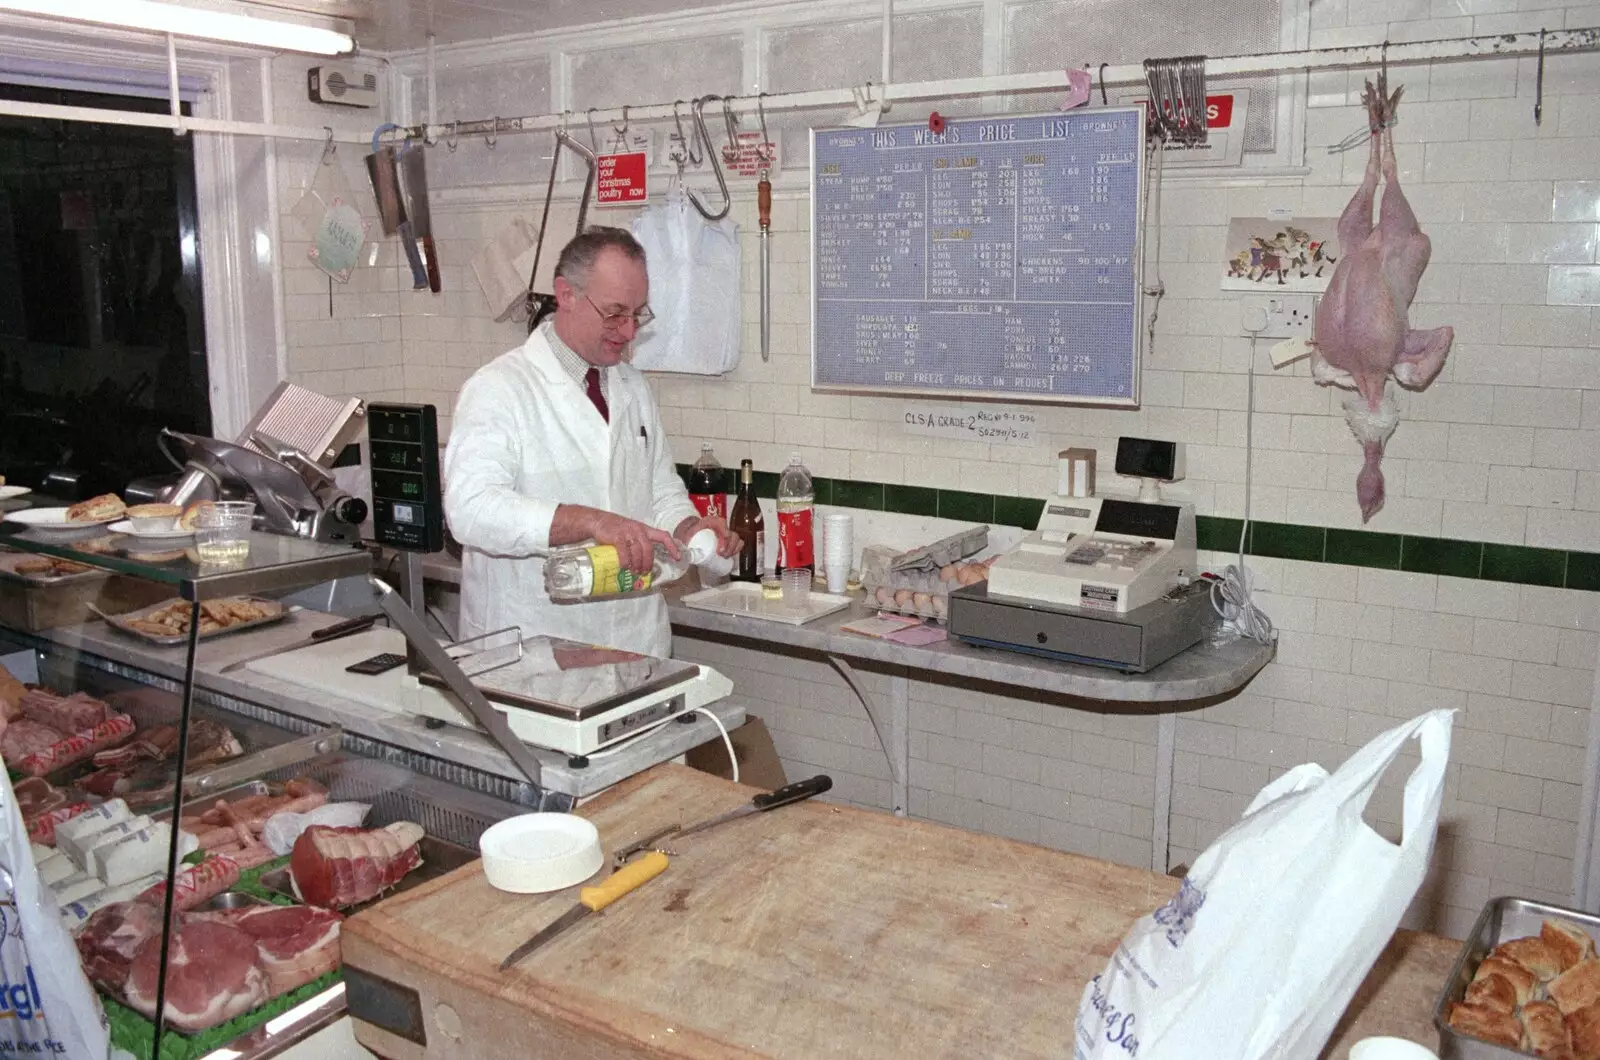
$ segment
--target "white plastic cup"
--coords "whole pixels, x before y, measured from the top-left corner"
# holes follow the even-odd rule
[[[1409,1040],[1392,1037],[1371,1037],[1357,1042],[1351,1049],[1348,1055],[1348,1060],[1439,1060],[1437,1054],[1425,1047]]]
[[[250,546],[249,536],[256,504],[248,501],[218,501],[205,504],[198,513],[196,532],[196,551],[202,563],[239,563],[248,557]]]
[[[823,570],[828,591],[832,593],[841,593],[845,591],[854,553],[853,544],[853,516],[848,512],[829,512],[824,517]]]

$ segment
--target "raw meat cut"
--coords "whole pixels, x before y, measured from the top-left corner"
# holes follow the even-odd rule
[[[18,782],[15,786],[14,791],[20,815],[26,820],[51,811],[66,804],[69,800],[67,793],[54,787],[42,778],[30,778]]]
[[[338,967],[341,961],[340,928],[343,917],[336,912],[305,906],[255,906],[222,912],[193,914],[188,920],[213,919],[230,924],[254,938],[258,948],[258,963],[269,976],[268,996],[275,997],[295,989]]]
[[[31,755],[45,750],[65,738],[65,734],[27,718],[19,717],[8,724],[0,735],[0,756],[8,765],[14,765]]]
[[[268,999],[268,975],[258,964],[258,950],[254,938],[235,927],[207,919],[185,918],[174,928],[169,948],[164,1012],[169,1026],[192,1033],[220,1024],[257,1006]],[[129,1005],[149,1017],[154,1017],[160,969],[161,939],[159,935],[144,941],[133,958],[123,994]]]
[[[54,845],[56,841],[56,828],[62,823],[87,812],[92,807],[86,802],[60,807],[28,820],[26,826],[31,841],[47,845]]]
[[[384,828],[372,829],[312,826],[299,836],[291,853],[290,874],[298,895],[309,904],[327,908],[345,908],[367,900],[387,889],[422,862],[417,845],[425,834],[421,826],[411,822],[397,822]]]
[[[98,768],[131,764],[146,759],[159,761],[176,752],[180,735],[177,726],[163,725],[139,732],[133,740],[120,747],[98,752],[93,756],[92,763]],[[193,741],[193,732],[191,738],[191,752]]]
[[[132,960],[148,940],[160,941],[162,912],[145,902],[129,901],[106,906],[96,911],[84,925],[76,940],[86,976],[119,997],[124,995]]]
[[[22,696],[20,707],[24,717],[62,732],[73,733],[93,728],[108,718],[109,712],[104,702],[82,693],[61,697],[42,689],[35,689]]]
[[[173,905],[175,911],[191,910],[230,888],[240,878],[241,870],[238,862],[227,856],[211,855],[198,865],[189,866],[178,873]],[[139,895],[137,900],[150,902],[158,908],[165,907],[166,881],[162,880]]]
[[[88,730],[78,732],[64,738],[49,747],[33,753],[12,764],[18,771],[33,776],[41,776],[88,759],[98,750],[116,745],[133,735],[135,728],[132,719],[124,715],[114,716]]]
[[[1357,477],[1357,497],[1364,523],[1383,506],[1386,491],[1380,464],[1386,442],[1398,423],[1398,408],[1385,391],[1390,375],[1405,389],[1424,390],[1441,371],[1453,340],[1453,328],[1409,329],[1408,312],[1432,249],[1399,185],[1390,126],[1402,89],[1388,96],[1386,78],[1380,75],[1377,87],[1368,81],[1364,95],[1371,129],[1370,154],[1362,184],[1341,215],[1338,226],[1342,254],[1320,304],[1315,321],[1311,370],[1316,382],[1357,391],[1344,403],[1347,421],[1364,451],[1364,464]],[[1386,182],[1376,227],[1373,223],[1372,209],[1380,172]]]

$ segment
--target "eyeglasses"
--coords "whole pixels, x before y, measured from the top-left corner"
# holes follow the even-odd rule
[[[631,321],[636,329],[642,329],[653,321],[655,314],[647,305],[635,312],[621,311],[608,312],[592,300],[585,292],[583,296],[601,317],[602,326],[608,330],[620,330],[625,322]]]

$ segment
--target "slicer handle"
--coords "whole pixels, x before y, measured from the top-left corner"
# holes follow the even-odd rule
[[[796,782],[771,792],[755,796],[751,801],[757,810],[764,812],[827,792],[832,786],[831,778],[823,773],[806,780]]]
[[[669,863],[667,856],[657,851],[652,852],[614,873],[599,885],[581,888],[579,895],[580,903],[596,913],[609,905],[665,871]]]

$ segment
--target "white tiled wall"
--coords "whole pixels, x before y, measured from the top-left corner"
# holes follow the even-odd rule
[[[1413,311],[1413,326],[1454,325],[1456,342],[1443,376],[1424,394],[1398,394],[1404,417],[1385,458],[1389,500],[1370,530],[1600,551],[1600,255],[1600,55],[1551,56],[1544,75],[1544,125],[1533,125],[1535,63],[1511,59],[1392,69],[1406,93],[1395,132],[1402,184],[1435,248]],[[1283,635],[1278,659],[1237,698],[1180,718],[1172,824],[1173,861],[1187,860],[1238,815],[1252,793],[1285,766],[1312,759],[1331,766],[1386,724],[1437,705],[1460,709],[1445,824],[1424,905],[1429,924],[1458,934],[1487,895],[1509,892],[1567,900],[1600,622],[1600,595],[1266,559],[1253,562]],[[1135,434],[1187,442],[1190,478],[1181,487],[1202,513],[1237,517],[1244,509],[1247,341],[1237,335],[1237,307],[1217,290],[1216,262],[1229,218],[1288,208],[1300,216],[1337,216],[1366,164],[1363,151],[1332,155],[1324,148],[1363,126],[1359,73],[1310,75],[1305,179],[1170,181],[1161,197],[1161,274],[1168,292],[1143,372],[1144,407],[1136,412],[1040,407],[1043,441],[1033,450],[902,434],[899,400],[817,393],[808,388],[808,204],[798,185],[781,183],[775,208],[771,363],[756,357],[755,203],[743,192],[732,213],[745,234],[745,360],[725,379],[658,377],[653,384],[682,461],[710,440],[726,464],[746,456],[774,469],[797,447],[818,475],[1038,496],[1054,487],[1056,450],[1093,444],[1106,464],[1116,435]],[[917,682],[914,813],[1135,863],[1148,861],[1152,722]],[[390,240],[328,308],[328,283],[307,265],[286,219],[285,303],[293,374],[329,393],[401,395],[448,408],[468,374],[521,339],[518,324],[493,324],[470,270],[471,255],[516,212],[537,219],[539,194],[520,204],[473,205],[464,193],[434,201],[446,293],[412,294]],[[1256,354],[1252,511],[1257,518],[1338,527],[1360,526],[1352,485],[1362,458],[1341,417],[1338,395],[1312,385],[1304,363],[1274,373],[1264,349]],[[772,727],[791,772],[830,770],[844,798],[886,806],[888,777],[871,728],[825,664],[685,642],[684,652],[726,666]],[[1312,47],[1600,24],[1600,8],[1525,0],[1313,0]],[[279,155],[286,212],[315,154]],[[1391,829],[1399,817],[1389,788],[1371,816]],[[569,230],[571,205],[558,203],[551,231]],[[353,151],[342,151],[353,184],[366,187]]]

